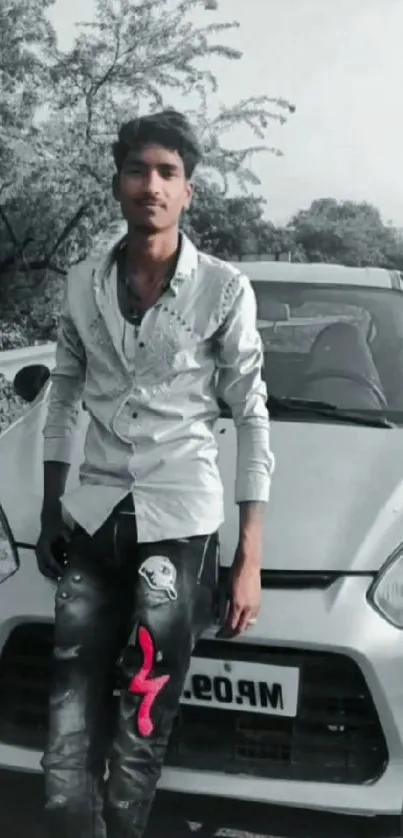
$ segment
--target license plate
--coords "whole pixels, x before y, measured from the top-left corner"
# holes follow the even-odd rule
[[[295,717],[297,713],[299,682],[299,668],[235,661],[227,661],[193,657],[191,663],[181,700],[181,704],[190,704],[195,706],[252,712],[289,717]]]

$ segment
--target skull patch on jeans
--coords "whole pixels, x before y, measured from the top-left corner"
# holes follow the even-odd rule
[[[159,555],[155,555],[149,557],[143,561],[139,568],[139,574],[146,582],[149,587],[154,591],[158,591],[165,592],[171,601],[175,601],[178,596],[176,586],[177,571],[174,565],[167,557]]]

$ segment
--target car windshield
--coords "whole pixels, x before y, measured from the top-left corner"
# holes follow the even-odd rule
[[[295,407],[305,402],[326,403],[346,412],[353,412],[370,418],[380,414],[396,424],[403,424],[403,295],[399,291],[357,286],[258,281],[253,283],[258,305],[258,324],[264,347],[264,374],[269,396]]]

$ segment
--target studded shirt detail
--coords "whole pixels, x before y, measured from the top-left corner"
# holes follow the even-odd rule
[[[44,438],[44,459],[71,463],[80,401],[84,401],[90,417],[78,487],[67,490],[62,501],[65,509],[90,535],[96,531],[124,496],[133,492],[140,543],[187,537],[216,531],[223,521],[223,490],[217,463],[217,444],[213,428],[219,415],[218,398],[230,406],[238,435],[238,446],[235,501],[267,501],[274,462],[269,443],[269,419],[266,406],[267,390],[261,376],[262,346],[256,323],[256,299],[249,279],[229,264],[199,252],[183,233],[176,273],[156,304],[146,312],[130,338],[130,354],[125,351],[124,328],[133,328],[121,314],[116,293],[117,269],[113,255],[122,238],[102,258],[89,259],[72,269],[68,278],[65,301],[60,322]]]

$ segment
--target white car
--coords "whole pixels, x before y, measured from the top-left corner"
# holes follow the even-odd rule
[[[222,641],[209,632],[196,648],[191,671],[193,699],[185,692],[160,785],[165,790],[242,801],[358,816],[400,815],[403,797],[403,275],[381,270],[314,264],[241,263],[240,267],[253,281],[258,302],[276,467],[265,529],[262,612],[257,625],[238,641]],[[34,554],[42,497],[42,429],[46,411],[54,347],[48,348],[48,366],[35,364],[20,371],[15,380],[16,391],[32,404],[26,414],[0,437],[0,768],[37,772],[46,734],[55,586],[38,573]],[[237,510],[234,504],[236,435],[224,404],[217,431],[226,502],[226,519],[221,531],[223,574],[233,558],[237,535]],[[69,480],[76,481],[88,415],[81,412],[75,457]],[[259,831],[268,831],[269,818]]]

